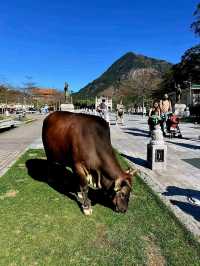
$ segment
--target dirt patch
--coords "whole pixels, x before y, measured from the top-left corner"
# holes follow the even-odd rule
[[[10,190],[8,191],[4,194],[0,196],[0,200],[1,198],[2,200],[6,198],[9,198],[16,197],[16,196],[19,191],[15,190]]]
[[[110,242],[108,238],[107,237],[107,230],[106,226],[102,224],[98,224],[96,228],[96,237],[93,243],[91,244],[97,248],[104,248],[110,246],[111,243]]]
[[[147,243],[146,253],[147,257],[147,265],[150,266],[165,266],[166,264],[165,258],[161,255],[161,252],[159,248],[155,243],[150,237],[144,237],[144,239]]]

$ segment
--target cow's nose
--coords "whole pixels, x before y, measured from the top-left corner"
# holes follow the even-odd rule
[[[115,209],[116,212],[120,212],[119,208],[116,206]]]
[[[116,210],[115,208],[116,212],[125,213],[127,209],[125,208],[118,208],[116,205]]]

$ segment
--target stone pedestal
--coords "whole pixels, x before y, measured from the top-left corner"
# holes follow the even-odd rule
[[[60,109],[61,111],[65,111],[74,112],[74,105],[71,103],[65,103],[60,105]]]
[[[149,168],[153,170],[162,170],[166,169],[166,164],[167,150],[167,146],[164,142],[163,138],[163,134],[161,130],[159,125],[157,125],[155,130],[152,131],[151,139],[149,144],[147,144],[147,159]]]
[[[185,113],[186,105],[184,104],[180,104],[176,103],[175,106],[175,113],[174,111],[175,115],[176,115],[180,117],[184,117]]]

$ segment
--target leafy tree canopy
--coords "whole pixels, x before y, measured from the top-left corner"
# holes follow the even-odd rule
[[[194,32],[197,36],[200,36],[200,2],[197,6],[197,7],[194,13],[195,19],[195,20],[191,25],[191,27]]]
[[[162,92],[165,91],[173,91],[175,88],[175,84],[180,84],[184,85],[184,81],[191,81],[192,83],[196,83],[200,84],[200,45],[197,45],[187,50],[182,57],[180,63],[173,66],[171,70],[167,73],[165,75],[162,84]]]

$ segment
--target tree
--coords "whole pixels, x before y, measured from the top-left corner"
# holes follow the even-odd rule
[[[180,74],[179,78],[182,80],[189,80],[189,79],[194,83],[200,83],[200,45],[197,45],[187,50],[182,57],[181,62],[178,66],[178,71]]]
[[[191,24],[191,28],[197,36],[200,36],[200,2],[197,6],[197,7],[193,15],[195,16],[195,21]]]
[[[200,45],[197,45],[187,50],[182,57],[180,63],[173,66],[171,70],[167,73],[165,75],[163,80],[161,84],[161,93],[173,91],[175,90],[175,84],[180,84],[184,87],[184,81],[190,81],[193,83],[200,83]]]
[[[33,90],[36,86],[36,83],[32,81],[32,77],[31,76],[27,76],[25,77],[26,79],[25,83],[24,81],[23,83],[24,87],[23,85],[22,89],[24,97],[23,95],[24,98],[23,101],[24,105],[26,104],[26,100],[29,100],[27,101],[32,102],[32,88]]]

